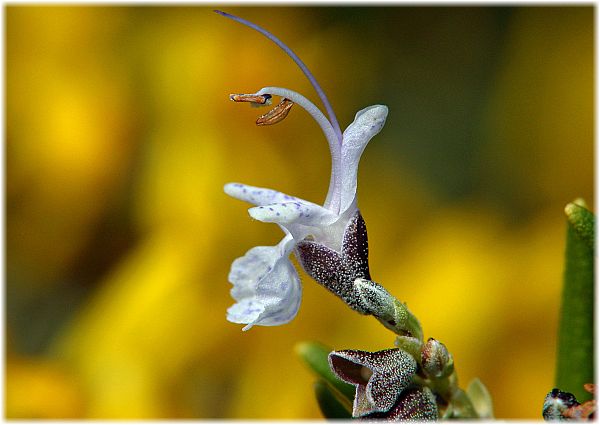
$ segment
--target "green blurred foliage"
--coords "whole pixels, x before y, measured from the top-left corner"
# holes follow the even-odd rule
[[[290,325],[241,332],[241,326],[225,322],[225,310],[231,303],[227,278],[230,262],[253,246],[275,244],[281,237],[280,229],[250,220],[245,205],[222,194],[222,184],[232,181],[271,187],[320,203],[325,197],[329,175],[328,149],[317,125],[302,110],[294,110],[284,123],[267,129],[253,126],[258,111],[228,101],[228,94],[274,85],[295,89],[315,99],[311,87],[289,58],[261,36],[202,7],[46,6],[6,6],[6,416],[15,418],[320,418],[312,387],[313,375],[292,352],[297,341],[319,340],[337,349],[354,348],[373,351],[393,346],[393,336],[374,320],[357,315],[304,275],[304,300],[298,316]],[[573,197],[582,196],[593,204],[593,7],[357,8],[224,8],[263,25],[291,46],[318,77],[345,128],[357,110],[375,102],[390,106],[388,124],[364,153],[359,178],[360,206],[369,228],[372,274],[419,317],[426,335],[441,340],[453,354],[462,385],[479,376],[491,393],[497,418],[539,418],[540,401],[552,386],[564,243],[562,208]]]

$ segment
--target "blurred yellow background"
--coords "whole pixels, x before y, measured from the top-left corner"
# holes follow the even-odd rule
[[[222,185],[231,181],[274,188],[321,204],[327,192],[330,162],[326,141],[308,114],[296,107],[283,123],[266,129],[253,126],[258,110],[229,102],[228,93],[247,93],[272,85],[292,88],[318,101],[308,82],[286,55],[256,32],[212,13],[208,7],[40,6],[6,6],[6,417],[13,418],[320,418],[312,390],[313,376],[294,354],[295,343],[314,339],[338,349],[374,350],[392,347],[394,337],[375,320],[355,313],[303,274],[304,298],[297,319],[282,327],[255,327],[247,332],[225,320],[225,310],[232,304],[227,279],[230,263],[254,245],[273,245],[283,236],[277,227],[250,220],[244,203],[224,196]],[[453,354],[462,385],[479,376],[492,393],[497,418],[540,418],[544,395],[552,388],[565,230],[563,206],[580,195],[593,205],[593,7],[353,8],[223,8],[265,26],[295,50],[322,83],[344,129],[359,109],[378,102],[391,108],[386,126],[365,151],[360,169],[359,204],[369,229],[371,276],[408,305],[421,321],[426,335],[442,340]]]

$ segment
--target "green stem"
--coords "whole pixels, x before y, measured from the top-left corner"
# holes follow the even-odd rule
[[[419,385],[428,387],[443,400],[447,407],[444,417],[448,418],[465,419],[470,419],[479,417],[471,401],[465,392],[458,387],[458,380],[455,370],[450,375],[438,378],[424,378],[418,375],[413,378],[414,382]]]

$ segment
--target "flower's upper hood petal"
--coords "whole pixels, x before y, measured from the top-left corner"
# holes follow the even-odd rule
[[[384,125],[388,112],[388,108],[383,105],[373,105],[358,111],[353,122],[349,125],[343,134],[343,139],[341,157],[341,197],[339,215],[345,211],[355,202],[357,183],[358,164],[363,151],[368,143],[374,136],[380,132]]]
[[[277,246],[258,246],[251,249],[243,256],[233,262],[229,276],[229,280],[234,286],[231,291],[232,297],[238,302],[228,309],[228,320],[232,322],[248,324],[243,330],[249,329],[252,325],[274,326],[288,323],[296,316],[301,300],[301,284],[297,273],[288,257],[296,243],[291,235],[287,235]]]

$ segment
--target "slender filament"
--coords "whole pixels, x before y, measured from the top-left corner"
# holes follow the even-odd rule
[[[309,80],[313,86],[324,105],[338,142],[341,146],[342,142],[342,133],[335,114],[331,105],[327,97],[315,78],[308,68],[296,54],[286,45],[282,41],[265,29],[258,25],[244,19],[219,10],[213,10],[217,13],[249,27],[257,31],[265,36],[272,41],[288,54],[300,68]]]
[[[315,120],[321,128],[328,142],[332,159],[332,166],[330,184],[324,207],[336,212],[339,195],[341,192],[341,150],[337,142],[337,138],[334,129],[323,113],[307,98],[296,92],[285,88],[275,87],[266,87],[259,90],[255,95],[260,96],[268,94],[282,97],[290,100],[305,109]]]

